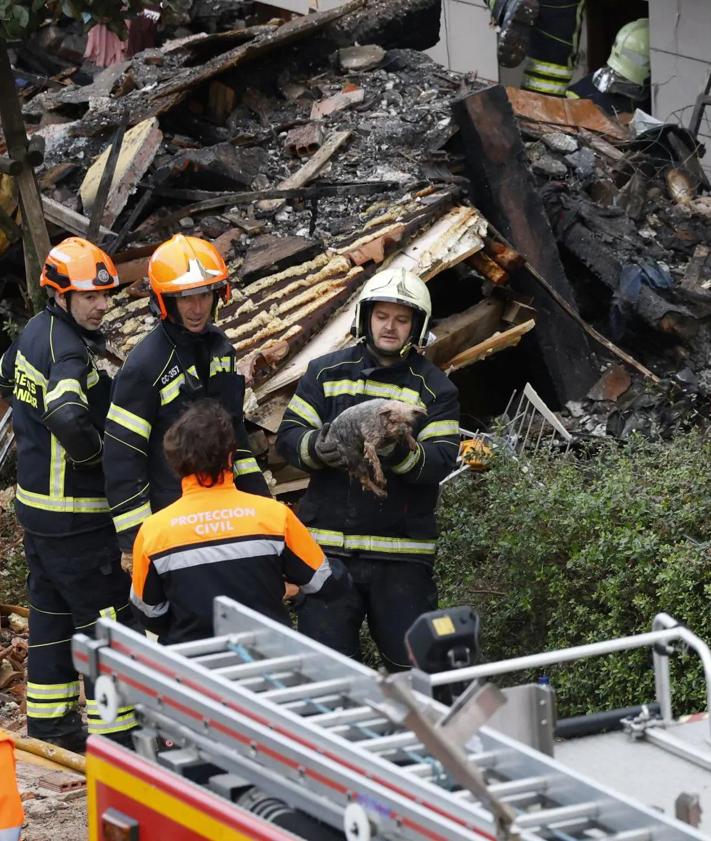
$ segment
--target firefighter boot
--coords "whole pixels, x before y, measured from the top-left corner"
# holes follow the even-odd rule
[[[489,5],[493,19],[499,29],[498,40],[498,61],[502,67],[516,67],[522,63],[527,54],[532,28],[537,18],[539,10],[539,0],[488,0]]]

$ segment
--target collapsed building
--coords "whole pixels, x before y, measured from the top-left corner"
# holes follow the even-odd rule
[[[83,43],[72,26],[48,25],[36,36],[41,49],[18,49],[15,66],[28,133],[43,140],[43,162],[37,174],[52,239],[90,233],[115,257],[123,287],[106,319],[110,363],[116,366],[156,321],[149,308],[146,268],[151,252],[176,230],[213,240],[229,262],[233,284],[231,302],[221,309],[219,323],[233,342],[251,389],[245,407],[255,451],[273,475],[276,492],[298,490],[306,481],[277,457],[272,443],[284,409],[309,359],[348,344],[355,296],[367,278],[384,266],[407,266],[428,281],[434,308],[433,340],[425,352],[460,386],[465,427],[479,430],[504,409],[512,392],[528,382],[582,434],[626,436],[635,430],[662,431],[702,418],[711,382],[708,318],[711,299],[711,202],[703,194],[709,185],[697,161],[703,150],[691,134],[674,126],[637,127],[613,120],[587,101],[566,101],[484,83],[440,67],[420,50],[432,45],[439,30],[439,5],[421,0],[399,0],[394,4],[355,1],[339,8],[282,21],[270,19],[259,9],[250,20],[235,18],[234,4],[194,4],[196,33],[185,27],[174,37],[100,69],[82,62]],[[14,179],[5,173],[0,181],[4,314],[8,323],[22,318],[23,263]]]

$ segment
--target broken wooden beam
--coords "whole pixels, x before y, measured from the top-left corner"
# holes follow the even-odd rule
[[[486,254],[500,266],[509,273],[514,272],[526,263],[524,257],[516,251],[491,237],[486,237],[484,241]]]
[[[500,351],[518,345],[522,337],[536,326],[535,320],[531,319],[504,331],[496,333],[476,345],[461,352],[441,366],[445,373],[449,374],[482,360]]]
[[[90,220],[85,216],[46,196],[41,196],[42,205],[46,219],[69,233],[84,237],[88,235]],[[101,225],[98,232],[101,238],[114,236],[111,229]]]
[[[503,285],[507,283],[509,278],[508,272],[486,254],[482,251],[474,254],[469,257],[467,261],[483,278],[495,285]]]
[[[464,142],[467,170],[477,205],[490,223],[501,230],[511,247],[521,252],[552,285],[574,311],[575,307],[572,289],[565,274],[543,204],[532,180],[523,145],[505,89],[498,84],[460,98],[452,105]],[[597,370],[588,340],[580,325],[569,318],[532,279],[524,276],[516,278],[515,289],[530,296],[541,318],[532,343],[532,377],[547,401],[558,406],[584,395],[597,376]]]
[[[89,227],[86,238],[91,242],[95,241],[103,216],[119,157],[125,133],[127,116],[124,111],[123,117],[116,129],[99,183],[91,210]]]
[[[488,297],[469,308],[444,319],[432,329],[437,339],[426,347],[424,355],[436,365],[443,368],[464,349],[477,344],[493,334],[500,326],[505,305],[503,300],[492,297]]]
[[[296,187],[302,187],[319,174],[322,169],[339,148],[349,139],[351,132],[347,130],[333,133],[304,165],[291,175],[278,184],[279,189],[290,189]],[[257,203],[257,209],[263,212],[274,212],[284,205],[285,199],[267,199]]]

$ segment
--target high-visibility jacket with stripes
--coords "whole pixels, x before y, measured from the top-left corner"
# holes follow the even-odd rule
[[[301,379],[278,431],[277,447],[288,461],[311,474],[309,487],[299,506],[298,515],[328,554],[351,555],[358,552],[364,556],[432,563],[437,533],[435,515],[439,482],[454,468],[458,451],[459,409],[457,389],[441,371],[414,350],[393,366],[379,367],[362,343],[312,361]],[[374,398],[391,398],[422,407],[427,411],[414,430],[418,448],[412,453],[406,444],[399,444],[393,453],[381,459],[387,480],[387,497],[381,499],[363,488],[343,470],[325,468],[318,459],[314,447],[318,430],[349,407]]]
[[[542,0],[539,13],[533,28],[521,85],[523,89],[544,94],[563,97],[572,79],[577,61],[580,36],[585,5],[585,0]]]
[[[569,87],[566,93],[567,97],[573,99],[589,99],[613,116],[619,113],[633,113],[638,106],[646,111],[644,102],[638,102],[622,94],[610,92],[602,92],[595,85],[593,81],[594,73],[590,73]]]
[[[30,320],[0,361],[0,390],[11,397],[17,453],[17,482],[16,513],[21,524],[27,531],[46,536],[74,534],[105,527],[111,523],[101,467],[102,433],[109,402],[110,378],[96,368],[95,355],[101,347],[102,337],[100,333],[83,329],[53,302]]]
[[[220,595],[228,596],[280,622],[288,623],[288,614],[282,600],[285,580],[301,587],[304,594],[332,595],[346,585],[343,576],[334,575],[325,554],[290,509],[278,501],[236,490],[229,471],[212,487],[203,487],[194,475],[182,479],[182,498],[143,521],[134,546],[131,600],[140,613],[146,626],[160,634],[161,642],[171,643],[210,636],[213,632],[213,599]]]
[[[270,496],[266,482],[250,450],[243,421],[244,377],[237,372],[235,352],[225,335],[213,325],[201,334],[192,334],[168,322],[162,322],[131,351],[116,377],[106,424],[104,462],[107,496],[122,551],[130,552],[140,525],[151,513],[162,509],[180,496],[180,481],[167,464],[163,450],[163,439],[166,431],[193,401],[202,398],[216,399],[232,416],[238,443],[234,466],[236,486],[245,491]]]

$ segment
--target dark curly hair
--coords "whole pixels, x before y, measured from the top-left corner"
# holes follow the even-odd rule
[[[180,478],[195,474],[200,484],[207,487],[215,484],[225,470],[231,467],[231,456],[236,448],[236,440],[232,419],[226,410],[216,400],[206,399],[194,404],[184,412],[176,422],[169,428],[164,437],[163,448],[169,465]]]

